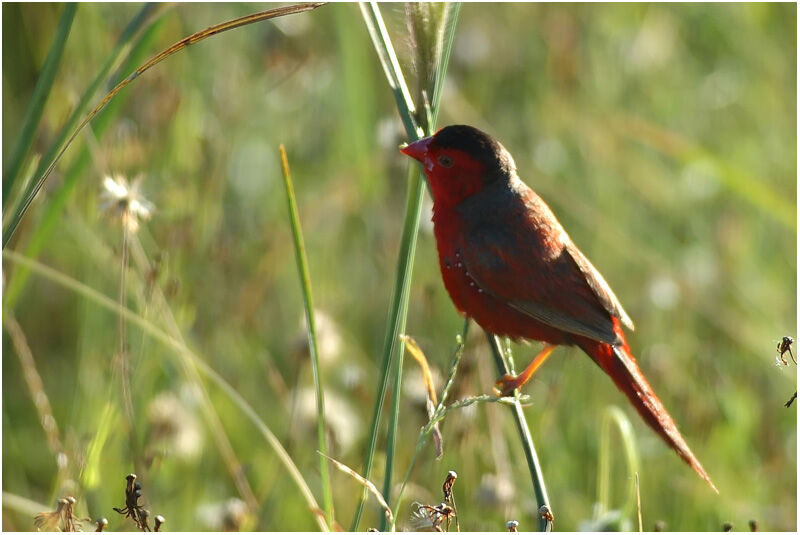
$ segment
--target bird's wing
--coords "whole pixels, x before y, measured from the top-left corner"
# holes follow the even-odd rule
[[[599,272],[575,245],[571,241],[565,246],[567,250],[578,268],[582,272],[587,283],[603,306],[611,315],[616,317],[620,320],[622,324],[631,330],[634,330],[634,325],[608,284]]]
[[[625,325],[633,326],[603,278],[569,239],[558,224],[544,232],[535,226],[523,224],[511,225],[504,224],[486,224],[474,227],[462,246],[463,261],[471,277],[482,290],[504,301],[511,307],[540,322],[566,332],[611,344],[619,343],[620,339],[614,328],[612,316],[618,317]]]

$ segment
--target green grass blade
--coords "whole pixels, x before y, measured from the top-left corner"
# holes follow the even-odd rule
[[[11,190],[19,175],[20,170],[33,140],[34,135],[41,119],[65,46],[74,18],[77,7],[76,3],[68,3],[63,8],[53,41],[34,89],[32,97],[23,119],[20,131],[16,138],[7,163],[3,171],[2,190],[2,202],[5,209]]]
[[[284,146],[280,144],[280,155],[286,192],[288,210],[292,230],[298,274],[300,279],[307,323],[308,342],[316,396],[317,408],[317,424],[318,450],[322,455],[320,459],[320,469],[323,497],[323,503],[326,519],[329,526],[334,526],[334,509],[327,456],[326,425],[321,372],[319,364],[315,317],[311,288],[311,284],[305,247],[287,156]]]
[[[145,333],[173,350],[179,355],[188,359],[201,372],[223,391],[255,426],[276,454],[299,489],[311,511],[317,511],[319,508],[313,495],[299,470],[278,439],[252,407],[238,392],[235,388],[231,385],[182,341],[172,336],[132,310],[121,306],[114,300],[92,288],[54,269],[12,251],[4,250],[2,254],[4,259],[18,265],[24,265],[37,275],[72,291],[95,304],[124,317],[129,323],[138,327]],[[314,515],[321,529],[328,531],[328,526],[320,515]]]
[[[390,375],[391,362],[398,348],[398,336],[404,328],[413,257],[420,214],[423,189],[418,173],[413,173],[409,182],[407,191],[405,216],[387,327],[383,344],[380,377],[370,428],[370,434],[362,472],[363,477],[370,479],[380,424],[380,418]],[[373,4],[360,3],[363,18],[394,95],[403,124],[410,139],[415,140],[421,138],[421,132],[416,124],[415,109],[377,5]],[[360,522],[367,493],[365,488],[361,494],[350,530],[357,531]],[[399,351],[403,350],[400,344]]]
[[[428,89],[432,94],[441,96],[441,88],[447,68],[446,57],[441,52],[444,47],[449,50],[454,35],[455,19],[451,17],[451,24],[445,24],[449,14],[453,12],[447,5],[440,6],[431,3],[419,4],[424,9],[442,9],[441,17],[433,18],[444,28],[429,28],[429,32],[434,35],[434,42],[431,48],[438,53],[427,60],[435,63],[433,87]],[[386,461],[383,490],[384,496],[387,500],[391,500],[393,468],[399,412],[404,348],[400,345],[392,366],[394,376],[393,401],[387,438]],[[409,209],[416,209],[412,226],[409,230],[413,237],[410,243],[408,265],[409,275],[405,292],[402,313],[402,325],[395,337],[405,331],[405,322],[408,305],[408,293],[410,285],[410,271],[413,264],[417,233],[421,211],[421,202],[424,194],[422,184],[426,183],[420,177],[418,165],[412,164],[409,174],[410,183],[414,185],[414,178],[419,184],[418,198],[412,199],[416,204],[408,205]],[[438,100],[430,111],[430,120],[426,119],[425,134],[430,136],[435,129],[435,119],[438,114]],[[381,517],[380,530],[386,529],[386,519]],[[448,33],[446,38],[442,31],[446,26]],[[402,73],[398,70],[398,77],[402,80]],[[454,12],[458,13],[457,7]]]
[[[86,167],[90,160],[88,148],[83,146],[75,161],[65,173],[62,183],[54,190],[48,203],[43,208],[44,212],[24,251],[24,257],[36,258],[44,248],[53,231],[57,228],[62,213]],[[125,73],[139,64],[165,19],[157,18],[148,26],[137,40],[125,61],[124,69]],[[13,310],[31,273],[24,266],[20,266],[11,273],[3,295],[3,308]],[[97,137],[102,136],[128,96],[128,92],[123,92],[98,114],[92,126]]]
[[[410,284],[418,234],[417,230],[421,216],[422,200],[424,194],[423,183],[415,166],[410,166],[408,171],[409,187],[407,191],[406,216],[405,218],[398,264],[398,275],[402,274],[402,278],[396,279],[400,286],[395,287],[400,296],[400,310],[393,327],[386,336],[394,335],[390,344],[390,365],[387,372],[394,377],[392,404],[386,444],[386,460],[382,493],[388,502],[391,498],[391,486],[395,452],[401,393],[404,345],[398,343],[399,335],[405,332],[406,321],[409,301]],[[382,532],[386,527],[386,517],[381,517],[380,528]]]
[[[519,401],[516,402],[510,407],[519,433],[532,481],[535,495],[537,500],[537,510],[545,504],[550,510],[552,514],[553,510],[549,500],[541,467],[532,437],[521,405]],[[486,331],[487,338],[499,375],[508,374],[509,369],[503,357],[503,350],[499,338]],[[539,522],[539,531],[549,531],[551,523],[540,517]]]

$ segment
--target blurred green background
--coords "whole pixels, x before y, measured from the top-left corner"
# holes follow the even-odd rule
[[[548,202],[574,240],[608,280],[638,328],[628,338],[643,370],[720,490],[718,497],[643,424],[608,378],[577,349],[561,348],[526,389],[532,400],[526,414],[539,452],[559,531],[580,529],[594,517],[601,415],[608,405],[620,405],[632,420],[642,461],[641,496],[645,530],[662,520],[669,530],[718,530],[726,520],[742,531],[753,518],[762,530],[797,530],[797,406],[783,408],[796,386],[796,366],[776,367],[776,341],[796,334],[796,83],[796,4],[553,5],[464,4],[459,18],[439,123],[469,123],[495,135],[514,155],[522,178]],[[395,105],[356,4],[337,4],[216,36],[170,58],[138,79],[73,144],[24,219],[8,248],[22,252],[38,239],[40,261],[116,300],[123,230],[98,208],[104,175],[143,176],[142,191],[157,209],[136,235],[149,268],[131,259],[128,306],[162,328],[168,323],[154,300],[163,293],[185,342],[244,397],[282,442],[320,501],[313,388],[302,320],[302,304],[277,150],[284,142],[289,154],[320,321],[321,355],[333,456],[360,471],[372,407],[401,230],[408,161],[396,149],[404,137]],[[3,491],[52,507],[58,497],[74,493],[80,516],[108,516],[111,529],[134,528],[110,509],[123,506],[124,475],[138,471],[148,509],[167,518],[169,529],[316,529],[315,519],[271,449],[246,417],[215,384],[203,383],[259,507],[249,514],[219,452],[219,430],[207,426],[197,385],[185,374],[175,351],[130,325],[128,335],[135,426],[130,441],[113,360],[119,344],[118,318],[89,300],[35,274],[11,294],[20,267],[3,259],[4,316],[15,316],[25,336],[51,405],[67,461],[59,472],[7,330],[3,331]],[[437,504],[447,470],[459,472],[455,490],[462,530],[500,530],[510,518],[534,530],[536,509],[522,452],[507,408],[491,403],[453,413],[443,423],[445,456],[436,462],[430,445],[422,452],[399,515],[401,528],[408,525],[410,501]],[[140,4],[81,4],[31,154],[42,155]],[[63,6],[3,3],[3,159],[6,163]],[[418,341],[441,380],[462,324],[441,283],[426,202],[413,276],[407,332]],[[181,4],[160,9],[134,66],[193,31],[264,8],[263,4]],[[424,392],[417,366],[406,358],[395,481],[402,478],[425,419]],[[454,396],[490,393],[495,375],[483,336],[473,327]],[[382,9],[407,77],[415,77],[402,4],[385,4]],[[361,489],[351,478],[334,472],[336,519],[348,528]],[[32,515],[4,494],[3,529],[31,530]],[[612,508],[621,506],[632,483],[620,459],[613,464]],[[516,347],[518,368],[535,355],[536,346]],[[370,504],[363,527],[376,525],[380,512]],[[379,452],[372,480],[382,482],[383,457]]]

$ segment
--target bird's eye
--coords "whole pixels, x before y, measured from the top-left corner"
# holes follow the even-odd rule
[[[448,168],[452,167],[454,162],[453,159],[448,156],[444,155],[440,155],[437,160],[439,164],[443,167]]]

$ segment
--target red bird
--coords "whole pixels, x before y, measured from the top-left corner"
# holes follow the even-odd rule
[[[513,158],[499,142],[476,128],[463,125],[442,127],[435,135],[413,142],[400,150],[420,162],[424,167],[433,197],[433,221],[443,281],[457,309],[488,331],[497,335],[545,342],[544,348],[518,377],[505,375],[498,382],[499,390],[506,395],[526,383],[557,345],[576,345],[589,355],[627,397],[645,421],[716,491],[715,486],[684,440],[672,419],[640,370],[627,344],[622,326],[633,329],[633,324],[606,281],[572,241],[545,202],[519,178]]]

